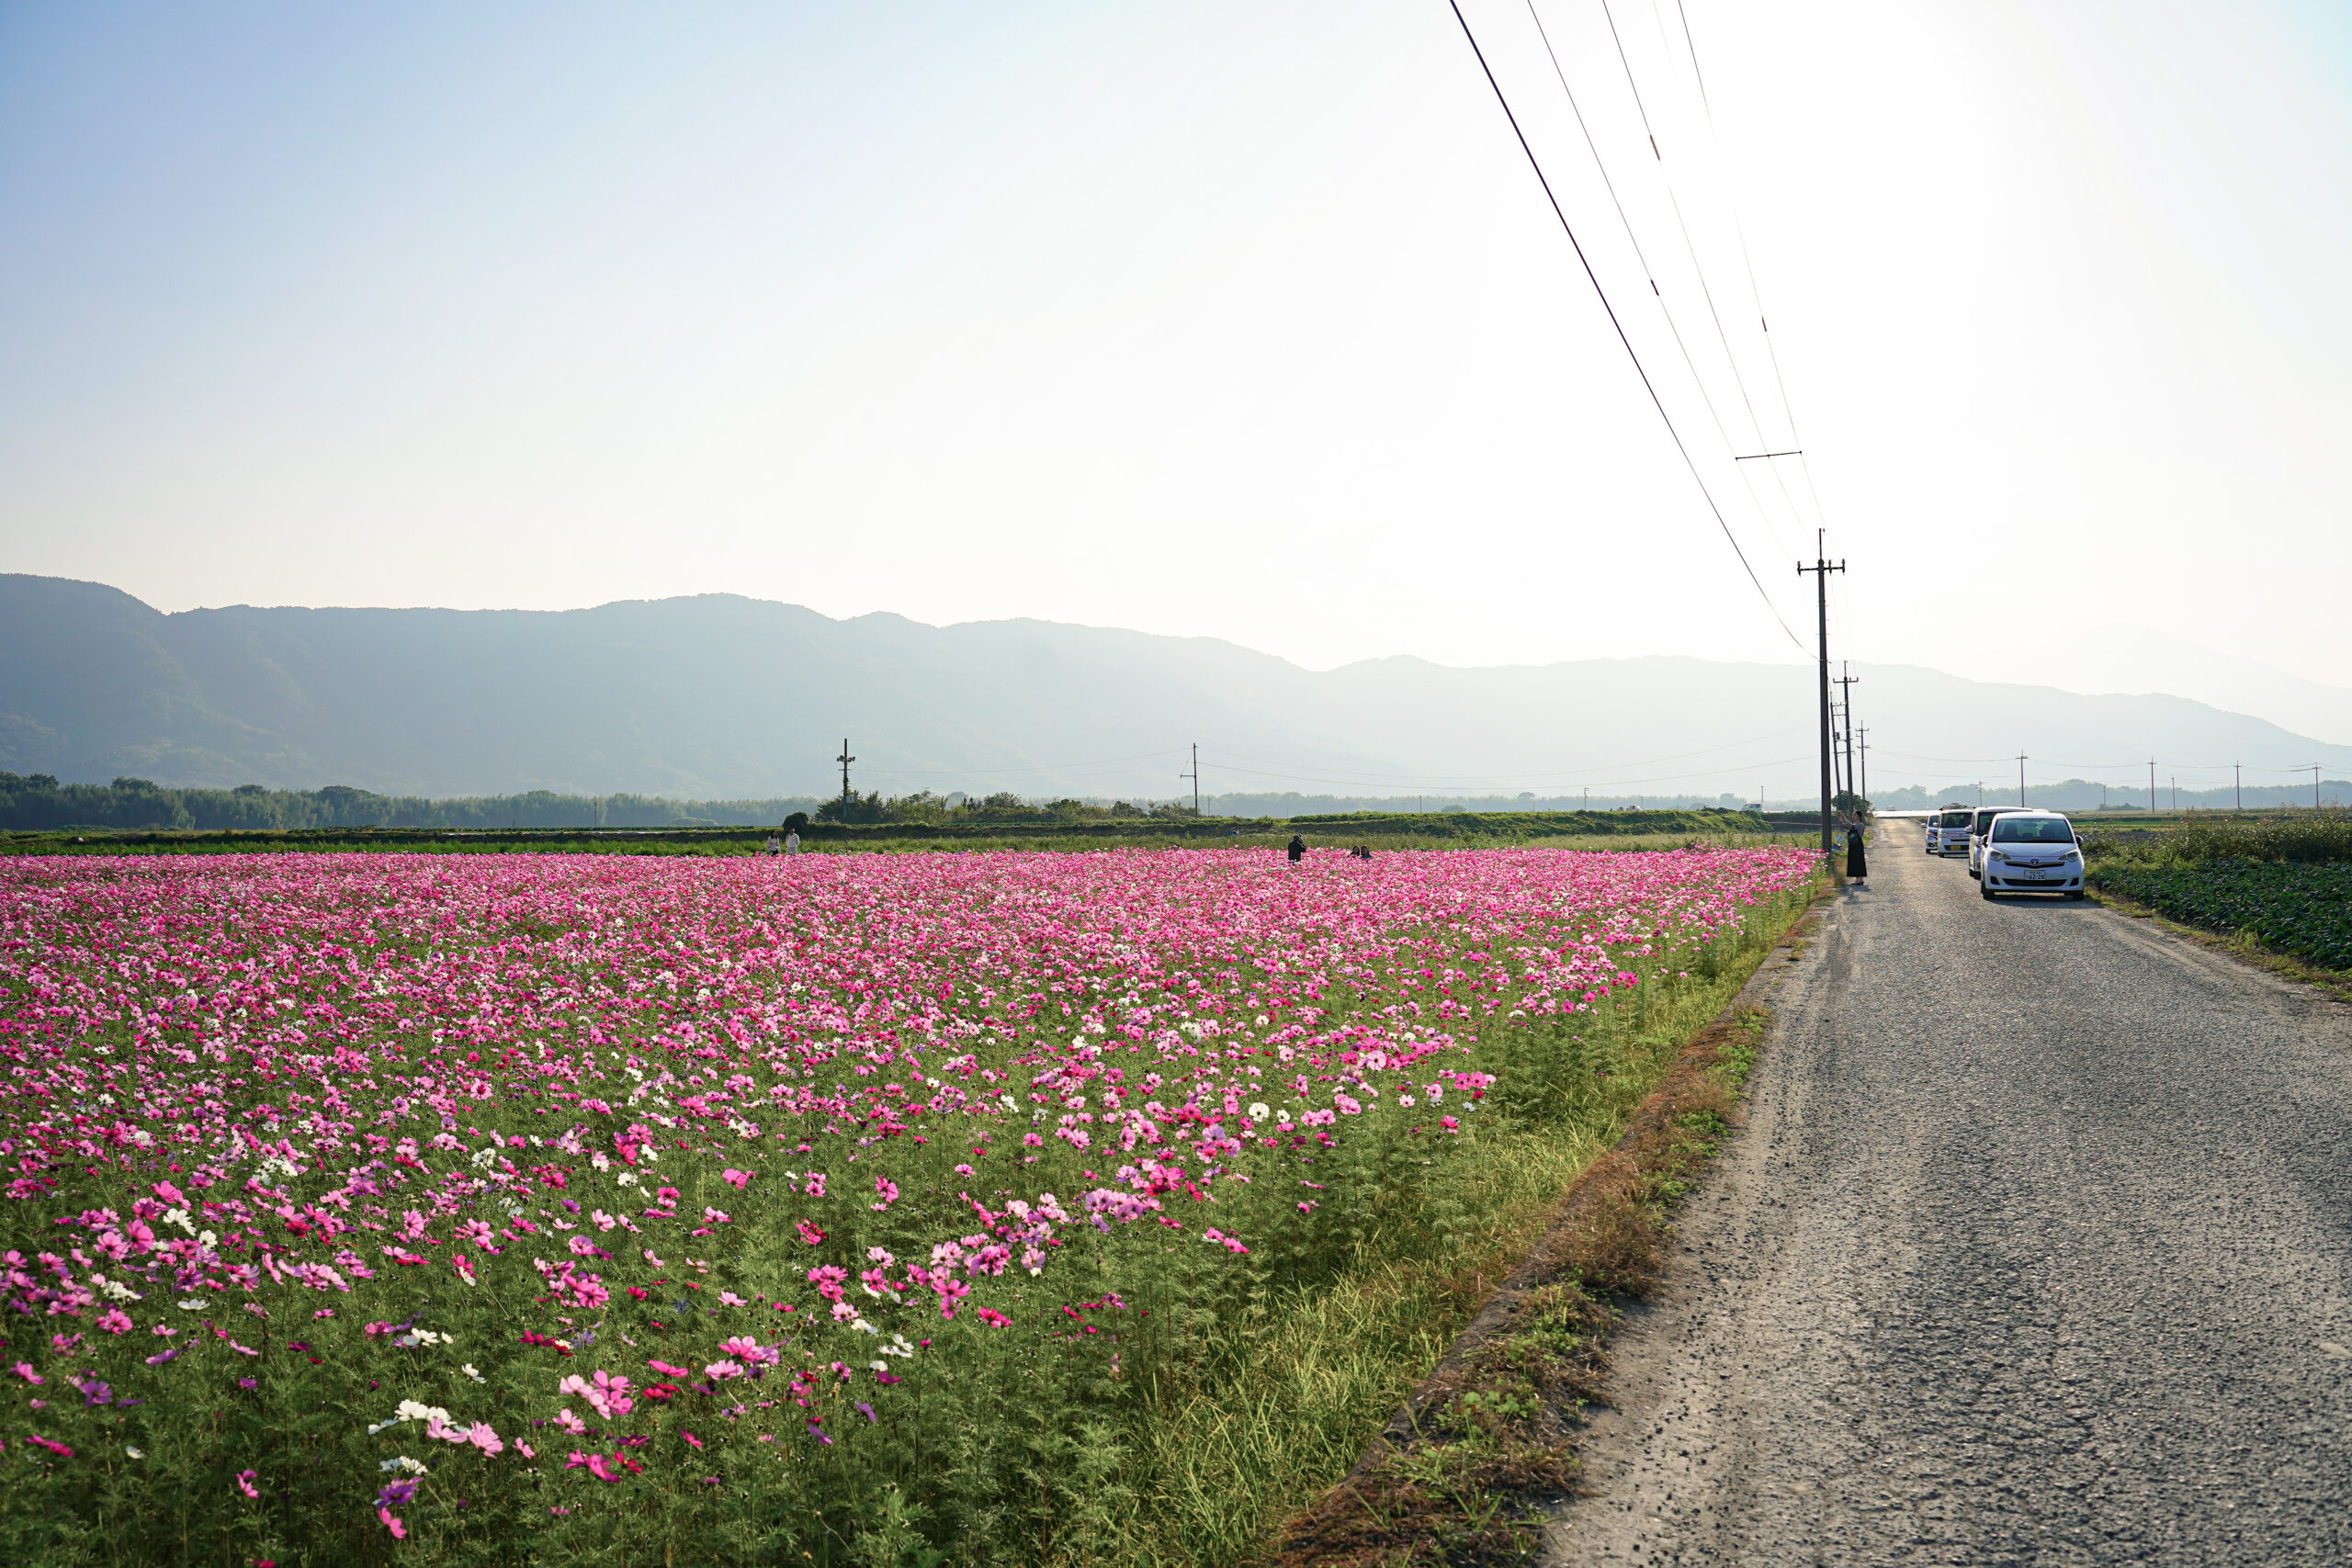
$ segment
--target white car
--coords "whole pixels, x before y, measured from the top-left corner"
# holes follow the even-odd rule
[[[2084,864],[2078,838],[2070,820],[2060,813],[2031,810],[2010,810],[1997,814],[1983,844],[1980,874],[1980,896],[1990,901],[2002,893],[2055,894],[2075,900],[2084,899]]]
[[[1928,813],[1926,818],[1925,852],[1940,857],[1951,853],[1965,853],[1968,828],[1973,817],[1971,809],[1963,806],[1951,806]]]
[[[1993,821],[2006,810],[2018,810],[2023,808],[1980,807],[1973,810],[1966,826],[1965,848],[1969,874],[1973,877],[1979,876],[1985,837]]]

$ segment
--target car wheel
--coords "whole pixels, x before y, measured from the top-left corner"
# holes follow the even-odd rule
[[[1980,876],[1980,897],[1986,901],[1993,901],[1996,897],[1996,894],[1988,879]]]
[[[2076,901],[2084,901],[2086,897],[2086,892],[2083,890],[2068,890],[2064,896],[2068,900]]]

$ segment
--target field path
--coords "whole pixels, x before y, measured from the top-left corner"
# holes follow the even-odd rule
[[[1550,1563],[2352,1563],[2352,1010],[2097,906],[2030,899],[1986,906],[1959,863],[1928,861],[1907,824],[1873,848],[1871,885],[1842,894],[1821,938],[1774,989],[1775,1034],[1754,1078],[1750,1122],[1687,1209],[1666,1289],[1631,1319],[1616,1350],[1615,1409],[1599,1412],[1585,1451],[1586,1496],[1551,1527]]]

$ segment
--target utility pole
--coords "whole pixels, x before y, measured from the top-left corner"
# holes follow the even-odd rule
[[[2176,813],[2178,809],[2177,786],[2177,775],[2170,779],[2171,807]]]
[[[2026,754],[2020,753],[2018,758],[2019,764],[2019,805],[2022,809],[2027,805],[2026,795],[2025,771],[2024,764],[2028,759]]]
[[[1856,792],[1858,796],[1857,810],[1860,810],[1869,798],[1867,787],[1867,726],[1860,728],[1861,739],[1859,746],[1860,762],[1860,784]]]
[[[2243,813],[2242,762],[2233,763],[2233,770],[2235,798],[2235,808],[2238,812]]]
[[[1189,777],[1193,783],[1194,814],[1196,818],[1200,816],[1198,749],[1196,741],[1191,745],[1192,766],[1189,773],[1179,773],[1180,778]]]
[[[1859,678],[1851,677],[1849,664],[1841,660],[1841,674],[1837,682],[1841,688],[1840,709],[1843,725],[1844,773],[1846,792],[1849,796],[1857,797],[1856,810],[1859,815],[1859,792],[1856,782],[1850,694],[1850,685],[1859,682]]]
[[[849,741],[845,737],[841,754],[835,759],[842,767],[842,796],[844,809],[844,820],[846,820],[846,810],[852,799],[852,790],[849,765],[857,759],[849,752]]]
[[[1829,573],[1846,570],[1843,560],[1834,565],[1826,560],[1823,547],[1826,529],[1816,529],[1816,563],[1809,569],[1800,562],[1796,566],[1801,578],[1809,572],[1817,576],[1819,709],[1820,847],[1826,862],[1833,852],[1832,803],[1832,740],[1828,667],[1826,650],[1826,582]]]
[[[2156,808],[2155,771],[2155,761],[2152,756],[2149,765],[2149,810],[2153,814]]]
[[[2311,765],[2314,775],[2313,785],[2313,807],[2315,811],[2320,808],[2321,764],[2316,763]]]
[[[1838,705],[1833,696],[1829,705],[1830,757],[1830,780],[1833,802],[1845,789],[1841,769],[1842,765],[1836,742],[1839,728]]]

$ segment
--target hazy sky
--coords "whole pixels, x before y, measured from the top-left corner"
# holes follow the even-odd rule
[[[1019,615],[1223,637],[1317,666],[1396,652],[1474,664],[1646,652],[1796,659],[1680,464],[1444,5],[562,6],[12,5],[0,9],[0,569],[107,581],[164,608],[241,603],[555,607],[717,590],[936,622]],[[2341,684],[2352,547],[2344,502],[2352,333],[2352,6],[2125,4],[1684,4],[1713,118],[1702,112],[1677,0],[1611,0],[1623,63],[1599,0],[1538,6],[1648,265],[1638,263],[1523,3],[1464,5],[1635,344],[1782,617],[1807,634],[1812,606],[1791,565],[1820,520],[1844,558],[1837,652],[1971,671],[2071,626],[2127,618]],[[1780,376],[1767,358],[1735,214],[1770,318]],[[1728,459],[1803,443],[1810,469]]]

